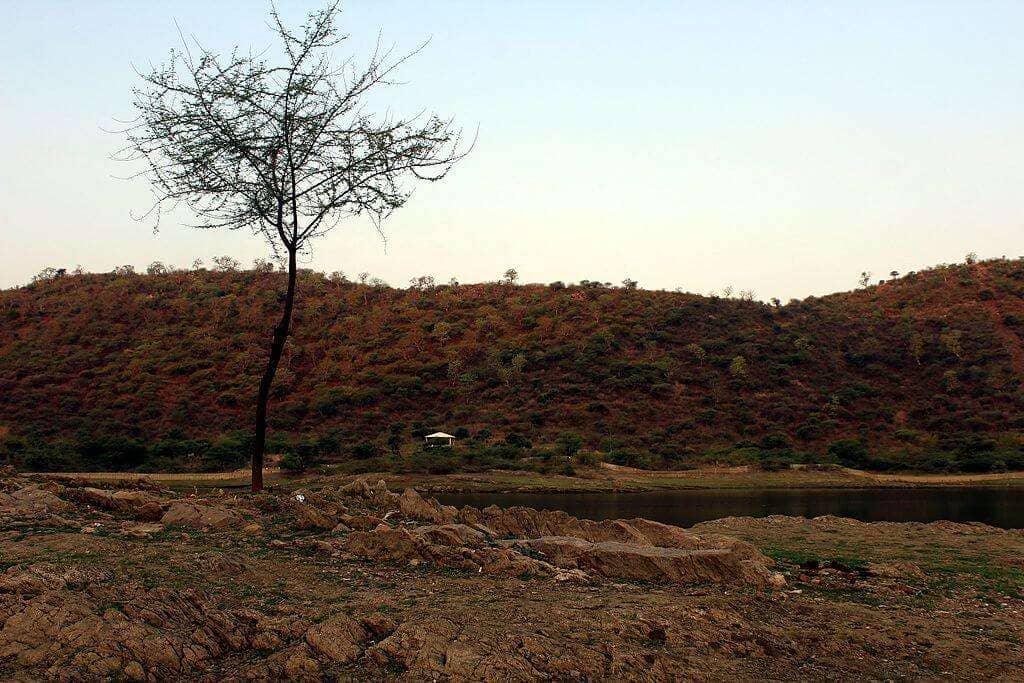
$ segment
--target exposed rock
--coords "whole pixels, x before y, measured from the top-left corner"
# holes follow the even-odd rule
[[[297,528],[304,529],[314,529],[329,530],[334,528],[339,523],[333,516],[315,507],[309,503],[292,500],[288,507],[295,516]]]
[[[27,567],[15,566],[8,569],[4,574],[0,574],[0,593],[10,593],[26,595],[32,595],[69,588],[80,588],[90,582],[106,578],[106,572],[98,569],[85,570],[77,567],[62,567],[46,563],[37,563]]]
[[[364,661],[385,671],[408,671],[415,680],[494,681],[577,680],[623,680],[629,678],[652,681],[673,680],[661,673],[650,662],[618,673],[613,668],[620,658],[596,647],[564,640],[556,641],[539,633],[508,632],[503,638],[482,639],[461,620],[442,619],[427,621],[409,621],[400,625],[393,634],[366,650]]]
[[[509,541],[512,545],[542,554],[551,563],[561,568],[578,569],[604,577],[658,582],[665,581],[680,583],[723,583],[761,587],[779,587],[786,584],[783,577],[768,570],[765,564],[746,557],[746,553],[730,549],[683,549],[636,545],[610,541],[594,543],[575,537],[557,536]]]
[[[363,649],[362,645],[369,639],[370,635],[364,626],[347,615],[339,613],[312,627],[305,634],[305,641],[317,654],[331,662],[338,663],[351,662],[361,656]]]
[[[164,525],[159,523],[141,523],[137,524],[131,524],[122,528],[121,533],[131,536],[143,538],[147,538],[153,534],[158,533],[164,530]]]
[[[135,661],[132,661],[125,665],[123,671],[126,678],[130,681],[146,681],[146,675],[145,671],[140,663]]]
[[[382,525],[369,532],[354,532],[343,538],[343,550],[359,557],[384,561],[425,562],[486,573],[528,574],[583,582],[588,574],[610,578],[682,583],[722,583],[776,588],[786,583],[781,575],[770,571],[771,561],[749,544],[729,537],[693,535],[684,529],[642,519],[595,521],[579,519],[560,512],[549,512],[520,507],[504,509],[493,506],[480,510],[469,507],[458,510],[421,497],[416,491],[407,488],[397,502],[404,516],[436,523],[409,530]],[[494,542],[495,537],[514,536],[517,540]]]
[[[453,521],[458,517],[456,508],[449,506],[441,506],[434,498],[428,501],[421,497],[415,489],[407,488],[398,499],[399,510],[406,516],[418,520],[432,522],[436,524],[445,524]]]
[[[184,526],[198,528],[208,528],[221,529],[237,525],[241,522],[240,516],[231,511],[220,507],[216,507],[183,501],[179,501],[171,504],[160,520],[164,524],[168,526]]]
[[[31,484],[8,493],[0,492],[0,511],[16,514],[30,515],[64,513],[72,510],[74,506],[54,493],[49,486]]]
[[[372,487],[362,478],[358,478],[338,490],[343,495],[358,497],[374,503],[381,506],[386,506],[393,505],[399,498],[397,494],[389,491],[384,480],[379,480],[376,485]]]
[[[483,534],[463,525],[451,525],[447,527],[432,527],[424,531],[416,530],[412,532],[402,528],[392,528],[383,526],[370,532],[352,532],[340,540],[340,547],[347,552],[361,558],[382,561],[412,563],[422,562],[479,573],[513,575],[529,574],[540,577],[553,577],[565,573],[549,563],[529,557],[512,548],[492,547],[472,547],[463,545],[463,534],[471,544],[479,546],[484,538]]]
[[[213,660],[235,650],[280,648],[289,639],[297,637],[309,626],[294,620],[268,618],[261,614],[240,610],[225,612],[215,609],[204,593],[192,590],[155,589],[127,599],[120,610],[104,610],[87,593],[49,590],[20,604],[6,620],[0,633],[0,662],[41,672],[40,678],[51,680],[95,680],[123,677],[127,663],[136,663],[131,667],[134,677],[170,680],[194,674],[208,667]]]
[[[457,667],[465,666],[464,656],[449,657],[450,646],[457,637],[460,628],[455,624],[445,621],[431,625],[410,623],[402,625],[390,636],[366,651],[366,657],[369,662],[381,668],[417,671],[426,680],[435,680],[439,677],[449,678],[456,677],[461,673],[465,680],[471,680],[471,668],[459,671]]]
[[[146,491],[138,490],[128,490],[110,491],[89,487],[67,489],[67,495],[81,503],[88,504],[107,511],[129,515],[141,521],[157,521],[163,516],[163,506],[156,496]]]
[[[608,541],[626,543],[632,545],[687,549],[715,547],[736,547],[737,551],[759,553],[750,545],[729,537],[712,535],[704,536],[694,534],[682,528],[640,518],[628,520],[607,520],[595,521],[573,517],[562,511],[544,511],[523,507],[501,508],[493,505],[482,510],[466,506],[458,511],[458,521],[485,526],[498,535],[520,538],[535,538],[547,536],[569,536],[596,543]]]
[[[394,493],[389,491],[385,481],[381,478],[373,488],[371,497],[373,501],[379,505],[386,506],[393,504],[398,500],[399,496]]]
[[[653,546],[673,548],[691,548],[701,544],[703,539],[680,527],[641,518],[634,518],[621,521],[628,525],[645,539]]]
[[[464,524],[446,524],[417,527],[411,532],[415,535],[426,540],[430,543],[451,546],[459,546],[480,547],[494,534],[488,530],[479,528],[474,528]]]
[[[430,545],[407,530],[399,528],[387,528],[370,531],[355,531],[342,538],[341,544],[345,550],[355,555],[366,559],[390,561],[405,561],[415,558],[423,560],[429,559],[430,555],[427,549]]]
[[[194,564],[202,569],[203,571],[212,575],[223,575],[236,576],[246,571],[248,566],[244,558],[236,555],[219,552],[207,552],[195,558]]]
[[[360,618],[361,625],[368,631],[372,639],[380,639],[389,635],[394,632],[397,627],[396,621],[387,615],[381,612],[375,612]]]
[[[287,652],[288,654],[282,672],[288,681],[317,681],[322,680],[321,669],[310,648],[304,645]]]
[[[339,492],[344,495],[354,496],[368,499],[372,497],[373,493],[368,483],[362,478],[358,478],[341,487]]]
[[[339,524],[342,524],[349,528],[358,530],[367,531],[371,530],[378,526],[381,522],[381,518],[371,515],[357,515],[343,514],[338,516]]]

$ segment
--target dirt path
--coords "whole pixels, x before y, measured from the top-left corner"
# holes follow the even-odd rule
[[[97,482],[130,481],[147,479],[158,483],[167,482],[187,482],[196,481],[205,483],[230,482],[249,479],[251,473],[247,468],[226,472],[202,473],[148,473],[126,472],[72,472],[50,473],[28,473],[28,476],[36,476],[67,479],[78,479]],[[280,468],[266,468],[264,472],[266,476],[280,475]]]
[[[600,468],[613,475],[644,478],[670,478],[674,479],[685,478],[695,478],[719,475],[725,476],[748,473],[752,471],[749,466],[718,467],[687,470],[645,470],[602,462]]]

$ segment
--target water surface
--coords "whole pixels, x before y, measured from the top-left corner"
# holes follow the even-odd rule
[[[550,510],[562,510],[574,516],[596,520],[605,519],[642,517],[679,526],[689,526],[704,521],[730,516],[749,516],[760,517],[776,514],[809,517],[833,515],[868,521],[933,521],[980,522],[1004,528],[1024,528],[1024,488],[932,488],[928,489],[818,489],[696,490],[614,493],[449,493],[436,496],[445,504],[483,507],[493,504],[505,507],[517,505]]]

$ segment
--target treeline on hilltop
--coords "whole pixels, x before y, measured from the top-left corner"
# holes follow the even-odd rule
[[[504,467],[561,471],[600,458],[629,466],[683,468],[709,462],[757,463],[769,469],[795,463],[831,462],[872,469],[983,471],[1021,468],[1024,353],[1019,336],[1024,320],[1024,261],[998,260],[937,267],[845,293],[782,303],[639,289],[635,282],[519,285],[512,270],[500,282],[466,285],[417,278],[407,289],[394,289],[365,274],[358,280],[301,271],[296,317],[271,403],[272,448],[292,468],[333,461],[352,467],[434,470]],[[228,469],[245,464],[253,400],[279,303],[282,275],[266,262],[244,272],[232,259],[219,259],[215,269],[176,270],[154,264],[144,276],[124,267],[106,275],[49,271],[28,286],[0,292],[0,455],[26,469]],[[452,451],[421,450],[422,434],[440,429],[463,436]]]

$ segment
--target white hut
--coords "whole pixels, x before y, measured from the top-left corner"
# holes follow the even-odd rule
[[[442,432],[436,432],[425,436],[425,442],[428,447],[451,447],[456,437],[452,435]]]

